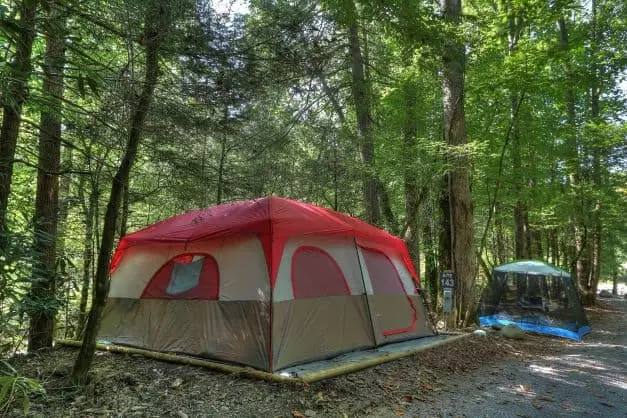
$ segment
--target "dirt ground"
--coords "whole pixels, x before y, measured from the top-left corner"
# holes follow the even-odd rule
[[[67,377],[76,353],[74,349],[57,349],[47,353],[13,358],[10,362],[21,374],[42,379],[48,395],[32,399],[30,415],[44,417],[131,416],[180,417],[212,416],[219,417],[309,417],[482,416],[557,416],[564,415],[627,416],[627,337],[625,333],[627,302],[623,300],[600,301],[600,306],[587,312],[594,331],[581,343],[530,335],[520,341],[509,340],[494,334],[483,337],[472,337],[407,358],[355,373],[306,386],[261,382],[233,375],[227,375],[199,368],[149,360],[140,356],[98,353],[89,385],[81,390],[67,385]],[[19,415],[16,408],[10,414]]]

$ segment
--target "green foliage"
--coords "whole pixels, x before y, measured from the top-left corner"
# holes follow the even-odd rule
[[[445,25],[435,2],[253,0],[247,15],[221,15],[207,2],[178,1],[176,23],[168,37],[161,63],[160,83],[146,121],[145,138],[129,181],[126,230],[133,231],[180,212],[226,201],[278,194],[332,207],[355,216],[363,216],[362,178],[366,172],[380,179],[389,196],[390,209],[402,233],[407,223],[405,181],[413,178],[422,193],[418,219],[421,239],[415,250],[422,258],[439,255],[441,177],[460,154],[472,161],[472,190],[477,244],[486,237],[481,260],[486,267],[514,258],[515,226],[514,209],[519,201],[525,203],[537,255],[570,269],[576,261],[574,228],[591,228],[597,214],[603,225],[602,272],[607,275],[624,262],[627,251],[625,169],[627,162],[624,86],[619,81],[626,71],[624,3],[599,0],[595,25],[589,7],[580,2],[509,1],[463,3],[463,25]],[[36,186],[39,114],[49,106],[42,94],[44,32],[50,29],[44,9],[38,13],[38,33],[33,52],[34,75],[29,79],[30,97],[25,106],[14,170],[7,237],[9,244],[0,264],[0,353],[10,353],[20,346],[26,327],[26,311],[57,312],[57,332],[71,335],[77,324],[82,291],[89,309],[89,291],[108,192],[127,137],[129,113],[143,81],[143,2],[127,0],[88,0],[80,2],[57,2],[68,16],[64,106],[56,111],[63,117],[60,220],[55,293],[35,300],[27,292],[40,273],[33,270],[34,199]],[[465,111],[468,145],[456,150],[445,147],[442,132],[442,47],[451,36],[466,43],[465,82]],[[353,12],[355,6],[371,101],[375,152],[374,165],[368,168],[360,161],[346,29]],[[2,1],[0,7],[0,92],[5,98],[9,62],[14,59],[17,1]],[[600,91],[600,115],[591,117],[590,94],[595,85]],[[556,21],[563,16],[568,30],[568,48],[562,47]],[[514,168],[513,126],[517,126],[521,165]],[[407,122],[416,123],[415,141],[405,142]],[[570,120],[566,91],[572,91],[575,120]],[[408,105],[407,90],[415,89],[416,102]],[[592,42],[593,28],[602,35]],[[512,98],[520,104],[514,113]]]
[[[20,376],[14,368],[9,363],[0,360],[1,369],[0,370],[0,413],[5,414],[10,412],[10,409],[16,405],[20,405],[25,416],[29,412],[30,406],[30,398],[35,395],[38,396],[45,395],[45,389],[38,380],[26,377]]]

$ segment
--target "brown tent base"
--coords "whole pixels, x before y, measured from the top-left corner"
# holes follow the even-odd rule
[[[246,377],[282,383],[309,384],[318,381],[354,372],[405,357],[470,336],[472,334],[440,334],[432,337],[427,337],[386,345],[373,350],[358,351],[344,354],[328,360],[316,361],[302,365],[291,367],[272,373],[259,370],[249,367],[233,365],[204,359],[111,344],[97,344],[98,350],[116,353],[141,355],[145,357],[168,362],[198,366],[230,374],[237,374]],[[60,340],[55,343],[64,346],[79,347],[82,342],[71,340]]]

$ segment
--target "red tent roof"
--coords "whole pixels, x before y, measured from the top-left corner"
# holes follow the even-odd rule
[[[242,233],[254,233],[260,237],[267,258],[273,285],[283,246],[288,239],[294,236],[314,234],[319,235],[339,234],[354,237],[359,245],[371,247],[399,256],[418,283],[418,278],[404,242],[399,238],[360,220],[332,210],[290,199],[271,196],[263,198],[229,203],[189,212],[175,216],[123,237],[118,246],[111,263],[112,272],[121,261],[125,250],[138,244],[147,245],[154,243],[191,242]]]

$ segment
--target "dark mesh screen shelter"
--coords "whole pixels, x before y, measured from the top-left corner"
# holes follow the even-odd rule
[[[579,340],[591,331],[584,311],[579,300],[573,281],[569,273],[543,262],[533,261],[523,261],[504,265],[495,268],[490,282],[482,295],[479,307],[480,322],[482,326],[514,324],[526,331],[541,333]]]

